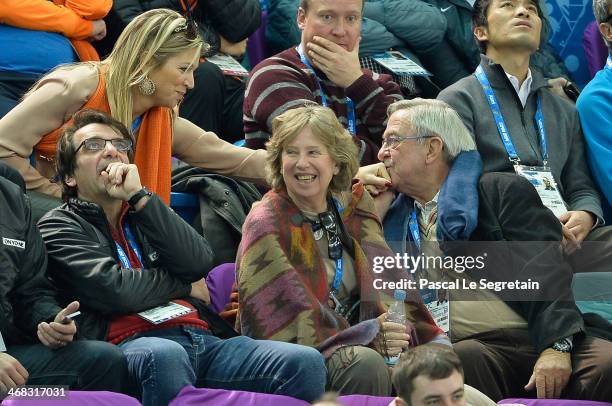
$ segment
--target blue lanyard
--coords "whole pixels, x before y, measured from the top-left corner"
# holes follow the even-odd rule
[[[413,208],[410,214],[408,224],[411,235],[416,245],[418,250],[421,251],[421,243],[420,234],[417,217],[416,210]]]
[[[135,134],[141,124],[143,115],[139,115],[141,116],[136,117],[132,123],[131,130],[132,134]]]
[[[311,70],[312,70],[317,82],[321,95],[322,100],[322,104],[324,107],[328,107],[327,97],[323,89],[321,80],[316,74],[315,70],[305,56],[301,43],[296,49],[298,53],[303,64],[307,66]],[[356,135],[356,115],[354,106],[354,102],[348,97],[345,98],[347,108],[348,131],[354,136]]]
[[[479,65],[476,70],[475,74],[481,85],[485,93],[486,98],[494,117],[500,136],[511,161],[516,164],[520,162],[501,112],[499,104],[488,79],[481,65]],[[537,103],[537,110],[535,115],[535,119],[539,135],[544,167],[548,167],[548,157],[546,135],[542,111],[541,96],[538,94]]]
[[[331,291],[334,294],[338,292],[342,280],[343,270],[343,260],[344,259],[340,258],[336,260],[335,261],[335,273],[334,280],[332,284]]]
[[[126,223],[123,228],[127,241],[129,245],[135,253],[140,263],[144,266],[141,255],[133,234],[128,224]],[[118,255],[121,262],[124,268],[128,269],[132,268],[129,258],[123,249],[120,244],[115,241],[116,246]]]

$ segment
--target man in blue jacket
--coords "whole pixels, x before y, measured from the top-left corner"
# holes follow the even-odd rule
[[[580,117],[585,138],[590,167],[594,178],[604,196],[604,212],[607,222],[612,222],[612,96],[612,0],[593,0],[593,9],[600,32],[608,46],[609,56],[603,69],[597,73],[593,80],[586,86],[578,99],[576,106]]]

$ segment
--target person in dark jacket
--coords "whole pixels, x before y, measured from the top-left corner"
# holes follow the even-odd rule
[[[129,162],[133,138],[124,126],[104,113],[86,110],[74,115],[74,124],[63,132],[58,142],[57,170],[63,186],[64,205],[52,211],[40,220],[39,226],[49,253],[50,273],[61,286],[64,295],[74,295],[82,302],[83,316],[79,324],[83,336],[116,343],[127,355],[130,374],[141,388],[143,405],[166,405],[186,385],[266,392],[286,395],[312,401],[324,391],[325,371],[322,358],[318,352],[307,347],[271,341],[256,341],[236,334],[205,306],[210,299],[204,277],[210,269],[212,254],[208,242],[161,201],[159,197],[142,188],[137,167]],[[224,328],[229,339],[222,339],[214,335]]]
[[[100,341],[73,341],[78,330],[73,320],[63,324],[64,317],[78,309],[79,303],[74,301],[62,310],[55,298],[56,290],[46,277],[47,259],[44,244],[32,220],[29,200],[24,194],[24,185],[19,173],[4,163],[0,163],[0,262],[0,393],[1,398],[18,385],[67,385],[72,389],[126,392],[127,368],[125,357],[116,347]]]
[[[612,351],[612,342],[585,333],[585,322],[575,304],[571,288],[573,273],[560,248],[562,237],[560,221],[542,203],[534,188],[526,179],[511,173],[487,173],[481,176],[482,165],[473,140],[458,114],[446,103],[436,100],[415,100],[396,102],[390,106],[388,123],[379,157],[389,173],[393,188],[399,193],[396,198],[389,191],[377,198],[393,202],[387,211],[380,211],[386,240],[399,253],[429,258],[447,255],[474,261],[482,255],[483,267],[434,269],[424,266],[427,277],[436,282],[436,273],[441,273],[444,280],[462,280],[461,287],[471,280],[481,286],[483,278],[489,281],[537,281],[541,285],[536,289],[513,290],[509,287],[493,293],[490,289],[456,289],[449,292],[450,333],[454,348],[463,363],[465,382],[497,401],[512,397],[525,397],[609,400],[612,396],[609,383],[612,361],[607,355]]]
[[[210,56],[220,53],[230,55],[240,61],[245,53],[247,38],[257,30],[261,23],[261,8],[258,0],[200,0],[196,2],[192,0],[115,0],[109,16],[106,20],[109,27],[108,34],[99,50],[101,55],[108,54],[123,28],[137,16],[151,9],[166,8],[177,11],[183,14],[187,14],[187,3],[199,30],[201,36],[210,47],[204,56]],[[195,87],[188,92],[180,107],[179,115],[206,130],[213,132],[226,141],[233,142],[244,138],[242,123],[242,106],[245,88],[243,80],[234,76],[224,75],[217,65],[205,60],[194,72]]]

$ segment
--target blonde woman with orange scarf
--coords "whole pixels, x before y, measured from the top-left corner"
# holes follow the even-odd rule
[[[135,159],[145,186],[168,202],[170,195],[171,157],[174,156],[192,165],[247,180],[265,182],[265,152],[236,147],[203,130],[186,120],[176,116],[175,109],[189,89],[194,87],[193,72],[206,45],[199,36],[194,21],[166,8],[148,11],[136,18],[125,28],[108,58],[100,62],[81,63],[60,67],[42,78],[26,95],[21,103],[0,120],[0,159],[15,167],[24,178],[29,193],[34,192],[33,206],[37,205],[38,193],[61,197],[60,185],[53,182],[56,142],[62,126],[71,121],[72,114],[84,108],[91,108],[107,112],[131,129],[136,142]],[[35,168],[29,163],[32,152],[36,162]]]

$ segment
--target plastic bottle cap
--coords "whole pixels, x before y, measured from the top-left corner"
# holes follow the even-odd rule
[[[394,299],[400,301],[405,301],[406,297],[406,292],[403,290],[402,290],[399,289],[394,291]]]

